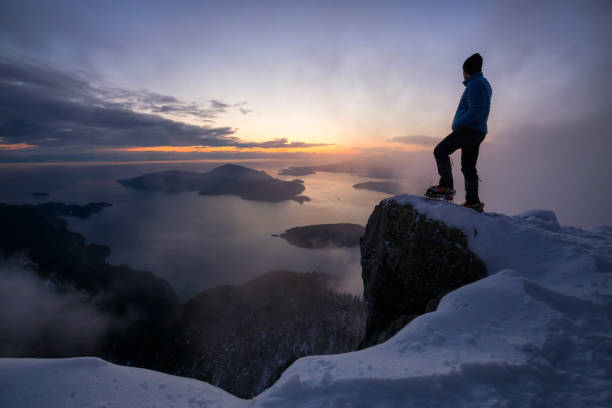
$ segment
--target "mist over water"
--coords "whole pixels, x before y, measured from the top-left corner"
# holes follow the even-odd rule
[[[302,204],[291,200],[275,203],[244,200],[235,196],[201,196],[194,192],[173,194],[128,189],[115,181],[163,170],[207,171],[230,161],[122,163],[0,164],[0,202],[19,204],[52,201],[80,204],[96,201],[107,201],[113,205],[85,220],[67,216],[68,228],[85,236],[87,242],[108,245],[112,251],[108,261],[150,271],[167,280],[184,301],[206,288],[224,284],[240,284],[273,269],[326,272],[342,278],[339,290],[361,295],[362,285],[359,247],[309,250],[292,246],[283,239],[271,236],[296,226],[345,222],[365,225],[375,205],[390,194],[352,188],[355,183],[384,180],[342,173],[321,172],[299,177],[277,175],[279,169],[315,163],[268,159],[233,162],[265,172],[283,180],[303,179],[305,188],[304,194],[313,200]],[[564,156],[549,160],[550,166],[541,169],[541,147],[526,148],[519,138],[509,147],[497,142],[494,134],[490,141],[482,145],[478,166],[482,199],[486,204],[485,211],[512,215],[535,209],[554,210],[563,225],[589,226],[609,223],[610,215],[605,198],[576,205],[593,183],[579,183],[571,178],[592,179],[586,174],[590,171],[606,174],[604,152],[594,153],[591,168],[565,166]],[[395,174],[394,180],[404,184],[407,193],[420,195],[427,186],[437,182],[438,178],[432,151],[420,151],[367,159],[367,164],[379,160]],[[458,204],[464,201],[463,177],[460,171],[460,150],[452,155]],[[566,139],[555,133],[557,145],[567,146]],[[49,192],[50,196],[34,197],[32,192]]]
[[[353,184],[373,179],[346,174],[318,172],[314,175],[302,176],[306,190],[302,193],[313,200],[302,204],[292,201],[273,203],[246,200],[233,196],[201,196],[193,192],[173,194],[127,189],[115,181],[149,172],[173,169],[196,171],[207,171],[223,163],[175,163],[164,163],[84,165],[24,165],[5,166],[0,173],[0,201],[15,204],[55,201],[79,204],[95,201],[107,201],[114,205],[85,220],[65,216],[70,230],[83,234],[88,242],[109,245],[112,251],[108,261],[113,264],[126,264],[138,269],[148,270],[165,279],[175,288],[182,300],[186,300],[204,289],[223,284],[240,284],[273,269],[326,272],[342,278],[339,290],[361,295],[362,285],[359,247],[310,250],[293,246],[270,233],[280,233],[292,227],[311,224],[348,222],[365,225],[374,206],[389,194],[353,189]],[[294,176],[278,176],[277,172],[286,163],[268,162],[239,163],[285,180],[293,180]],[[31,196],[36,191],[51,193],[45,197]]]

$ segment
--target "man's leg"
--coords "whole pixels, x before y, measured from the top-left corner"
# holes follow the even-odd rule
[[[461,159],[462,173],[464,174],[466,195],[466,202],[469,204],[481,203],[478,194],[478,176],[476,166],[480,145],[484,139],[485,135],[483,132],[473,131],[466,138],[466,143],[463,145]]]
[[[449,156],[451,154],[461,147],[463,142],[463,129],[460,129],[451,133],[440,142],[435,148],[433,152],[435,157],[440,178],[439,185],[448,188],[454,188],[451,164]]]

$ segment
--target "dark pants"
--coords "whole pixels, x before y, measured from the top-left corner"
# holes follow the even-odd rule
[[[440,180],[439,185],[453,189],[453,179],[450,158],[448,156],[461,147],[461,170],[464,175],[465,180],[466,200],[469,203],[479,203],[478,190],[478,176],[476,168],[476,164],[479,152],[479,147],[485,137],[486,133],[473,129],[464,127],[456,130],[451,133],[440,142],[434,149],[434,154],[437,164]]]

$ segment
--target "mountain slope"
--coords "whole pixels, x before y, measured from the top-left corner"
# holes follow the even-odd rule
[[[239,397],[250,397],[259,393],[274,383],[285,368],[298,358],[308,355],[339,353],[355,349],[363,335],[365,323],[366,308],[362,299],[352,295],[339,293],[330,288],[334,277],[323,273],[309,272],[305,273],[279,270],[268,272],[242,285],[234,286],[226,285],[205,290],[184,305],[176,349],[177,363],[169,372],[210,382]]]

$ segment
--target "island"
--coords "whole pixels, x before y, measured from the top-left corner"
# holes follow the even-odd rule
[[[277,236],[284,239],[292,245],[303,248],[312,249],[318,249],[330,247],[351,247],[358,246],[360,237],[362,237],[365,231],[363,226],[357,224],[347,223],[337,223],[333,224],[318,224],[306,226],[293,227],[280,234],[270,234],[273,236]]]
[[[380,178],[387,179],[395,177],[397,170],[397,166],[401,167],[401,163],[389,157],[380,157],[378,158],[359,158],[330,164],[302,166],[290,166],[279,171],[277,175],[301,176],[314,174],[318,171],[336,173],[347,173],[365,177]]]
[[[129,188],[154,191],[162,191],[170,193],[178,193],[188,191],[198,191],[200,195],[234,195],[246,200],[276,202],[291,200],[299,202],[310,201],[309,197],[300,195],[305,189],[302,180],[297,179],[290,181],[286,181],[274,178],[265,172],[234,164],[225,164],[203,173],[173,170],[146,174],[135,178],[116,180],[122,185]]]
[[[315,174],[316,172],[310,168],[304,167],[290,167],[285,169],[281,169],[278,173],[278,175],[304,176],[305,175]]]
[[[358,189],[364,189],[396,195],[407,192],[407,187],[399,183],[390,181],[383,181],[379,182],[371,181],[359,183],[353,185],[353,188]]]
[[[47,203],[38,204],[36,207],[50,214],[57,216],[74,216],[83,219],[88,219],[91,215],[99,212],[106,207],[112,206],[112,204],[105,202],[92,202],[85,205],[66,204],[59,202],[45,202]]]

